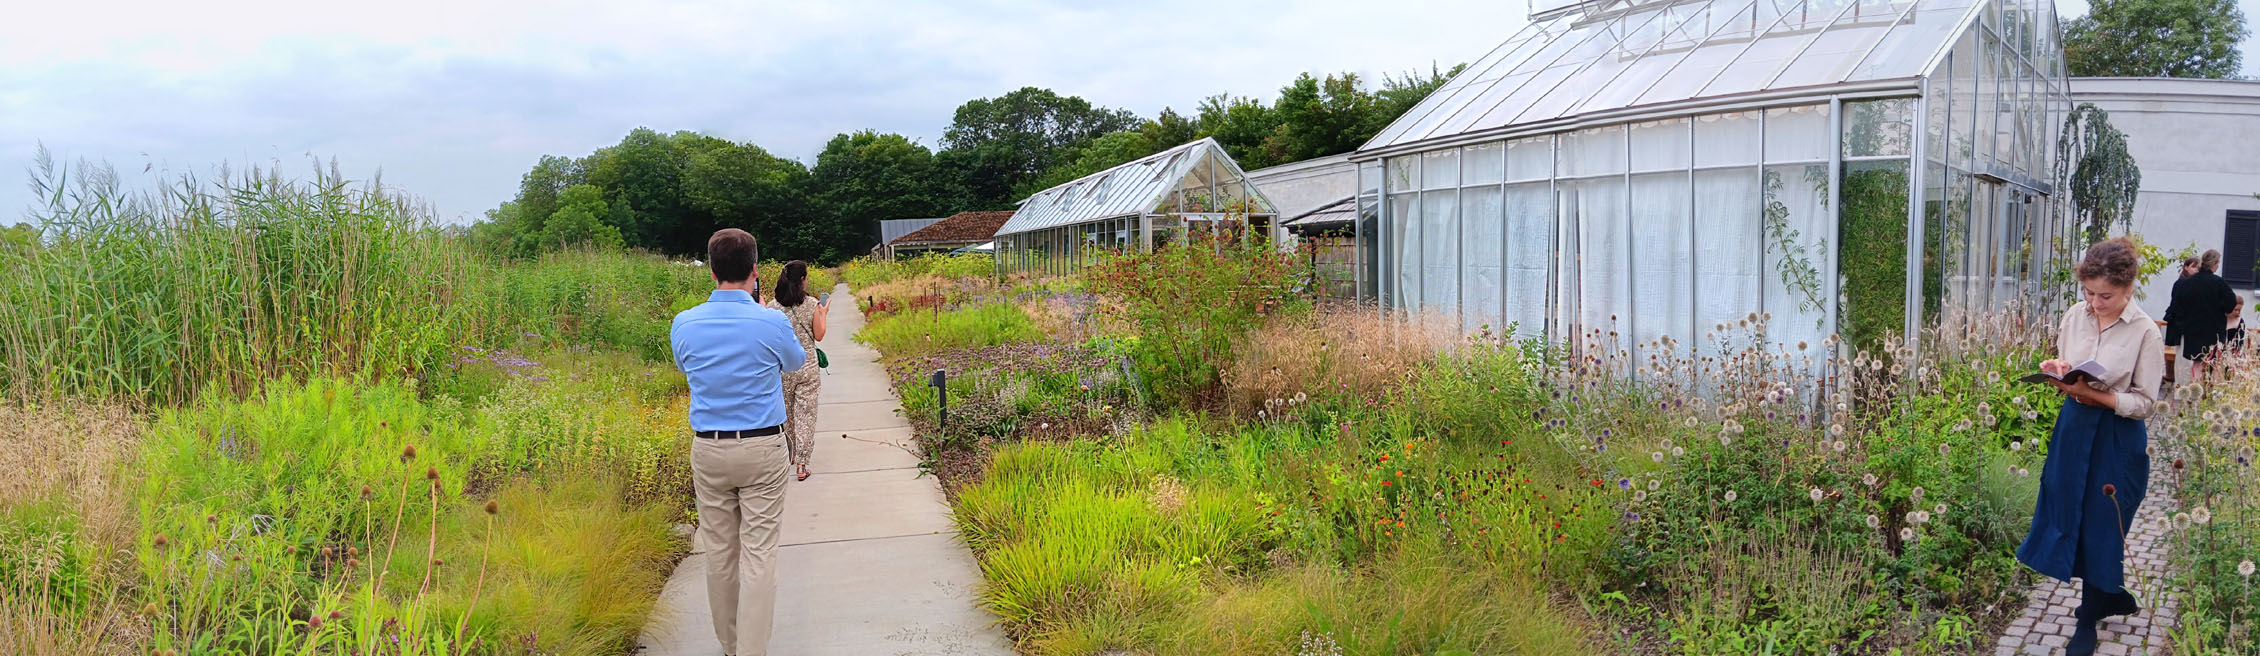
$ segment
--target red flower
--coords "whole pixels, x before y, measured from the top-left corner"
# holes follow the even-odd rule
[[[2108,497],[2114,497],[2116,492],[2116,488],[2114,484],[2107,483],[2102,486],[2102,493]]]
[[[1391,457],[1385,454],[1379,457],[1379,461],[1384,462],[1388,461]]]
[[[1391,485],[1391,481],[1385,480],[1380,482],[1381,485],[1386,486]]]

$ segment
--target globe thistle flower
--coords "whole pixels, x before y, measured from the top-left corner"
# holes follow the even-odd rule
[[[2237,566],[2236,570],[2239,575],[2245,577],[2249,577],[2253,575],[2256,569],[2255,563],[2251,560],[2247,559],[2240,562]]]
[[[2171,520],[2176,529],[2186,529],[2190,527],[2191,523],[2191,519],[2187,512],[2178,512],[2172,515]]]
[[[1876,475],[1872,473],[1867,473],[1863,475],[1862,480],[1865,485],[1872,487],[1876,485],[1878,481],[1878,479]]]
[[[1845,452],[1848,448],[1848,442],[1841,440],[1837,440],[1832,445],[1833,450],[1839,453]]]
[[[2201,506],[2191,511],[2190,519],[2197,525],[2205,525],[2209,523],[2212,516],[2208,508]]]
[[[1685,452],[1683,447],[1675,446],[1671,449],[1671,455],[1676,458],[1677,457],[1683,457]]]
[[[1636,503],[1645,503],[1648,492],[1644,490],[1635,490],[1633,496],[1633,501]]]
[[[1650,479],[1647,486],[1648,490],[1652,492],[1659,490],[1662,482],[1660,478],[1655,479]]]
[[[1808,496],[1813,502],[1818,503],[1824,499],[1825,494],[1820,488],[1816,487],[1809,489]]]
[[[2013,440],[2009,446],[2010,450],[2014,452],[2023,450],[2023,442],[2020,440]]]
[[[1665,458],[1665,454],[1661,451],[1656,451],[1651,453],[1652,461],[1659,463],[1663,462]]]
[[[1866,516],[1865,522],[1869,529],[1876,529],[1880,527],[1880,518],[1872,513]]]
[[[1924,488],[1917,486],[1910,491],[1910,499],[1912,503],[1920,503],[1925,493]]]
[[[1915,537],[1915,533],[1912,527],[1901,528],[1899,534],[1902,542],[1912,542]]]
[[[1724,501],[1728,503],[1732,503],[1736,501],[1738,497],[1736,491],[1729,489],[1724,495]]]
[[[1941,457],[1946,457],[1949,455],[1951,448],[1951,443],[1941,442],[1938,447],[1938,452]]]

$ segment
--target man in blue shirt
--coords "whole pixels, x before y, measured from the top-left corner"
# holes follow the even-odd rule
[[[676,365],[687,377],[692,397],[687,419],[696,435],[690,460],[699,517],[698,546],[706,550],[708,591],[716,633],[727,655],[765,656],[772,626],[775,594],[775,560],[789,460],[780,426],[786,422],[781,374],[800,369],[808,358],[785,315],[757,303],[757,243],[752,235],[735,228],[718,231],[709,239],[708,260],[717,288],[705,303],[677,314],[669,336]]]

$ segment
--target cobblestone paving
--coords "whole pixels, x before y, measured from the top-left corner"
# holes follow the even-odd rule
[[[2100,623],[2098,655],[2167,654],[2166,637],[2175,619],[2175,601],[2167,591],[2170,515],[2177,510],[2178,477],[2171,466],[2172,456],[2154,456],[2148,493],[2132,524],[2133,535],[2128,538],[2127,565],[2128,586],[2144,608],[2134,615],[2109,618]],[[2075,629],[2073,612],[2079,601],[2081,585],[2044,578],[2032,589],[2026,608],[1997,641],[1994,656],[2046,656],[2060,653]]]

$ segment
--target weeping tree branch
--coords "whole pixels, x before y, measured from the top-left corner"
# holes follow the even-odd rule
[[[2094,243],[2106,238],[2113,223],[2129,230],[2141,180],[2140,168],[2127,150],[2125,134],[2111,125],[2107,113],[2091,103],[2081,103],[2068,114],[2058,145],[2054,175],[2058,183],[2067,189],[2073,202],[2073,210],[2082,223],[2087,243]]]

